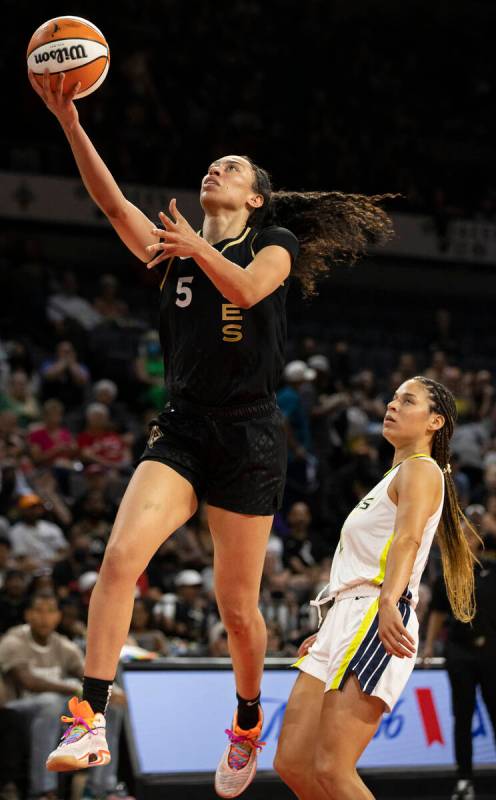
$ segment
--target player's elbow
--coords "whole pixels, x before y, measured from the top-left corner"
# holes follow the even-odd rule
[[[396,546],[406,550],[411,550],[417,552],[420,546],[421,542],[421,537],[414,533],[408,531],[396,533],[395,540]]]
[[[102,212],[113,226],[117,225],[121,227],[125,227],[127,220],[127,213],[125,208],[121,205],[115,203],[103,202],[98,204]]]
[[[231,291],[224,295],[229,301],[232,305],[244,310],[250,308],[254,303],[249,293],[245,291],[235,290],[237,291]]]

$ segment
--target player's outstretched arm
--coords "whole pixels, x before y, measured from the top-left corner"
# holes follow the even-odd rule
[[[148,217],[125,198],[112,175],[79,122],[79,117],[74,101],[80,85],[76,84],[71,92],[64,94],[64,73],[59,74],[56,89],[51,91],[48,71],[45,70],[42,88],[38,85],[32,72],[27,73],[33,88],[58,120],[68,140],[84,184],[93,200],[107,217],[120,237],[129,249],[141,260],[145,262],[149,260],[149,255],[145,248],[149,245],[159,241],[159,237],[151,233],[154,225]]]

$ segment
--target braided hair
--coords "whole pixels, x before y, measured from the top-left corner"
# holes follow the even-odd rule
[[[450,458],[450,440],[453,434],[457,413],[454,397],[446,387],[437,381],[420,375],[412,379],[422,384],[428,392],[431,412],[444,416],[444,425],[435,432],[432,443],[432,456],[444,473],[445,479],[445,496],[440,523],[437,532],[441,553],[445,583],[449,600],[454,616],[462,622],[469,622],[475,615],[474,575],[474,564],[477,560],[469,548],[464,532],[463,524],[469,528],[480,541],[480,536],[465,516],[459,504],[455,485],[451,475]]]
[[[400,195],[388,194],[369,196],[336,192],[317,192],[273,191],[271,180],[268,172],[257,165],[247,156],[242,157],[250,163],[255,176],[253,190],[264,197],[264,204],[251,213],[250,220],[253,225],[262,226],[274,224],[289,228],[298,238],[300,245],[300,254],[292,272],[301,284],[304,296],[308,297],[316,294],[317,280],[329,274],[331,264],[338,262],[352,264],[365,253],[370,244],[382,245],[394,236],[392,220],[378,204],[385,199],[394,199]]]

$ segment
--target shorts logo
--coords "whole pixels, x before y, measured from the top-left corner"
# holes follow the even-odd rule
[[[149,448],[153,448],[156,441],[163,437],[163,433],[158,425],[153,425],[151,429],[147,444]]]

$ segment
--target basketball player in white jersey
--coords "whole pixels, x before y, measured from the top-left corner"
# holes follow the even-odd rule
[[[392,467],[350,514],[344,524],[332,564],[329,584],[315,602],[319,606],[334,601],[318,633],[304,642],[296,666],[301,670],[289,700],[275,760],[276,771],[301,800],[373,800],[373,796],[359,776],[355,765],[378,728],[383,712],[393,709],[414,667],[418,643],[418,623],[415,612],[419,584],[436,530],[441,551],[445,580],[453,613],[460,620],[468,621],[474,616],[474,561],[461,525],[463,514],[459,507],[449,465],[449,445],[456,417],[455,399],[443,385],[421,376],[402,383],[388,405],[382,433],[395,449]]]

